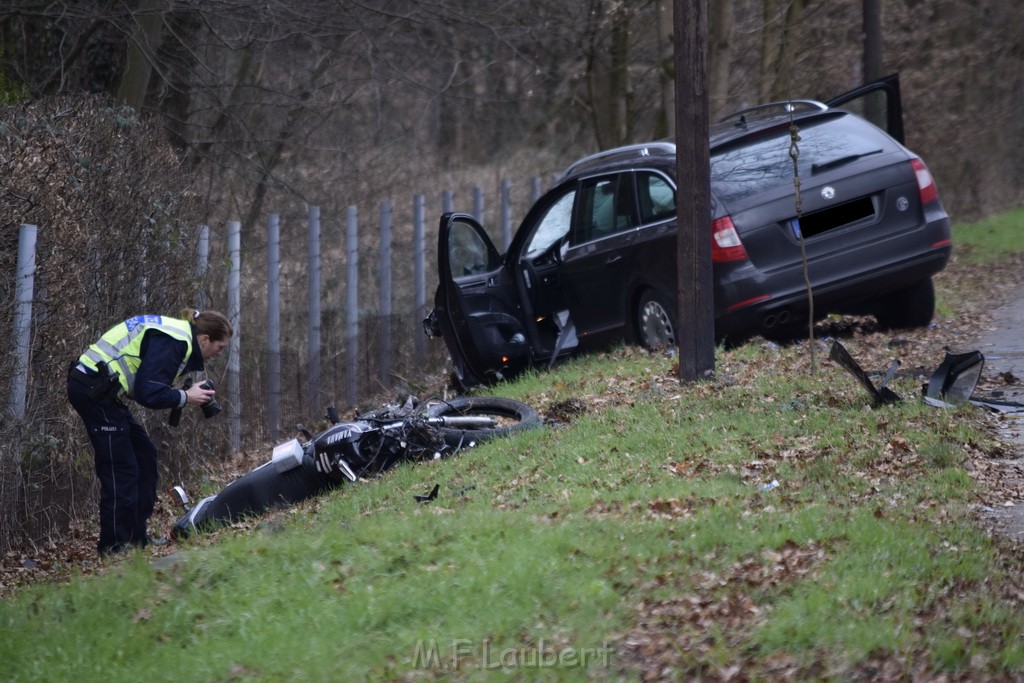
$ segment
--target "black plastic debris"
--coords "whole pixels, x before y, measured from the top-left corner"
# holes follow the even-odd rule
[[[1024,414],[1024,404],[999,401],[974,396],[974,392],[980,380],[984,366],[984,355],[978,351],[951,353],[947,350],[943,362],[938,366],[922,389],[922,399],[925,403],[938,407],[952,407],[968,403],[999,412]],[[900,360],[894,360],[876,388],[868,373],[862,369],[840,342],[834,340],[830,352],[830,358],[853,375],[871,396],[873,407],[900,401],[901,397],[886,386],[893,379],[900,364]]]
[[[439,489],[439,485],[435,484],[433,488],[429,494],[423,495],[418,494],[414,495],[414,497],[417,503],[426,503],[435,500],[437,497]]]
[[[959,405],[969,401],[980,379],[984,364],[984,356],[978,351],[954,354],[947,350],[944,360],[933,373],[929,380],[923,387],[923,398],[928,404],[943,407]]]
[[[853,375],[871,396],[873,407],[900,401],[900,396],[886,386],[892,380],[900,364],[900,360],[894,360],[885,374],[878,388],[876,388],[869,376],[852,357],[842,344],[834,340],[830,352],[830,358]]]

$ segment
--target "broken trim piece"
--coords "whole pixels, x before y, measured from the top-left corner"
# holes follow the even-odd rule
[[[952,407],[968,402],[996,412],[1012,414],[1024,414],[1024,404],[977,398],[973,394],[980,379],[984,364],[984,355],[977,351],[951,355],[947,350],[946,357],[923,388],[923,400],[930,405],[941,407]]]
[[[923,390],[925,396],[950,404],[958,404],[966,402],[970,399],[980,379],[984,364],[984,356],[978,351],[974,351],[965,353],[953,354],[947,350],[944,360],[934,372]]]
[[[895,375],[896,370],[900,364],[900,360],[894,360],[878,388],[875,387],[868,375],[853,358],[841,343],[834,339],[830,352],[830,358],[853,375],[872,397],[872,406],[876,407],[886,404],[900,401],[901,397],[886,386]]]
[[[973,393],[980,379],[984,364],[984,356],[978,351],[954,354],[947,351],[945,358],[922,388],[922,401],[934,407],[953,408],[968,402],[1000,413],[1024,414],[1024,404],[976,398]],[[853,375],[872,397],[872,407],[901,401],[901,397],[886,386],[892,380],[900,364],[898,359],[893,361],[877,389],[868,375],[853,358],[840,342],[834,339],[830,352],[830,358]]]

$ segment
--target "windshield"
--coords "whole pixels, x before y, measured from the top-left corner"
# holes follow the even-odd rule
[[[525,258],[531,258],[541,253],[569,232],[575,195],[575,188],[562,196],[550,207],[539,221],[526,249]]]
[[[744,141],[719,152],[713,152],[711,158],[711,183],[713,193],[723,202],[745,198],[784,185],[792,186],[794,177],[793,163],[790,153],[791,138],[787,128],[771,135]],[[814,173],[868,156],[895,149],[895,143],[873,126],[856,117],[845,115],[807,122],[799,129],[798,153],[798,167],[801,177],[810,177]]]

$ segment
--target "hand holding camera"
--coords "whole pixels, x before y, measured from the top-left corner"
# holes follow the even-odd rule
[[[205,418],[210,418],[220,413],[223,409],[222,405],[218,402],[214,395],[215,389],[212,381],[208,379],[200,384],[193,384],[189,378],[182,387],[186,394],[186,402],[199,405]],[[172,409],[168,422],[172,426],[177,426],[180,420],[181,408]]]
[[[202,411],[205,418],[210,418],[220,413],[223,408],[212,393],[207,395],[209,400],[200,405]],[[207,379],[198,387],[213,392],[214,386],[211,380]]]

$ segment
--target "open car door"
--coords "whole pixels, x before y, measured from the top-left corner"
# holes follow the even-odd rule
[[[470,214],[446,213],[439,218],[438,267],[439,286],[435,295],[435,307],[432,313],[450,354],[458,382],[465,388],[482,383],[488,384],[518,373],[530,363],[531,351],[526,337],[521,308],[512,274],[481,225]]]
[[[899,78],[898,74],[893,74],[842,94],[825,103],[830,107],[841,107],[859,115],[886,132],[901,144],[905,144]]]

